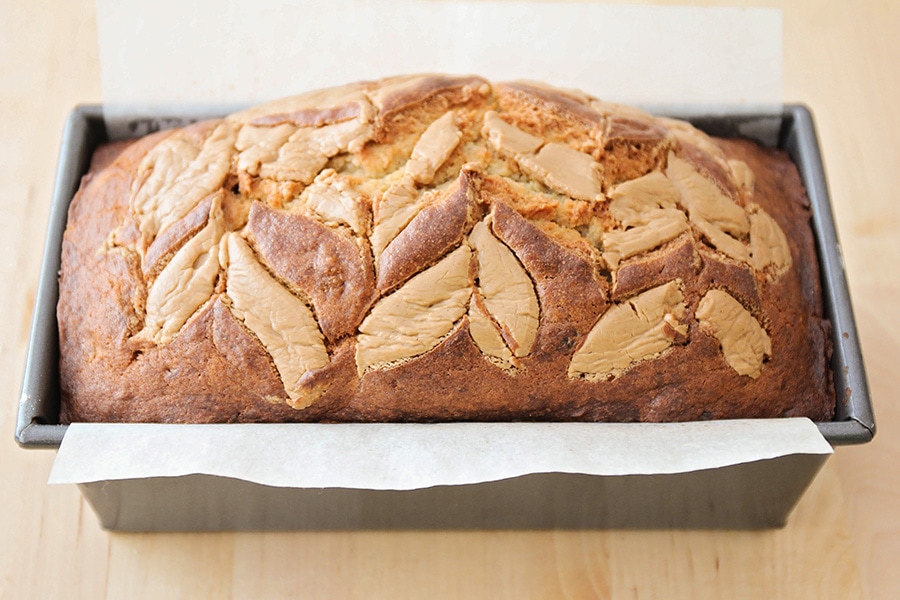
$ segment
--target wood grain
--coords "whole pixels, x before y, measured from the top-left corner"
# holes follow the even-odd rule
[[[4,402],[0,410],[0,502],[0,598],[132,598],[265,597],[356,598],[389,597],[596,598],[762,597],[767,598],[900,598],[900,579],[893,564],[900,549],[900,409],[894,400],[900,379],[895,363],[900,352],[900,202],[896,202],[900,181],[900,80],[895,73],[899,54],[900,2],[821,3],[811,0],[763,3],[784,10],[785,99],[810,104],[816,116],[880,431],[871,445],[839,448],[801,501],[785,530],[759,532],[649,531],[271,533],[130,535],[104,533],[75,487],[45,485],[54,453],[18,449],[12,441],[18,392],[60,137],[65,116],[74,104],[101,101],[94,7],[90,0],[55,3],[46,1],[0,5],[0,214],[7,231],[0,238],[0,315],[0,370]]]

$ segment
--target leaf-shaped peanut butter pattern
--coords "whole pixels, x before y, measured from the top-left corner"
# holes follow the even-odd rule
[[[314,138],[315,144],[321,152],[330,158],[342,152],[358,153],[372,137],[373,129],[367,113],[355,119],[321,127],[314,130],[318,133]]]
[[[329,157],[320,150],[316,141],[319,129],[305,128],[296,130],[280,148],[276,159],[261,165],[259,171],[260,177],[282,181],[296,181],[305,184],[309,184],[328,162]]]
[[[497,326],[484,306],[483,301],[478,294],[473,294],[470,301],[468,313],[470,334],[477,347],[486,355],[496,360],[505,368],[510,369],[516,366],[512,353],[507,346]]]
[[[177,249],[193,237],[208,223],[212,204],[216,200],[221,203],[224,197],[224,190],[220,189],[203,200],[183,218],[170,226],[162,233],[153,240],[142,257],[142,268],[145,278],[152,279],[164,267],[166,262]]]
[[[379,291],[384,292],[392,289],[426,266],[432,264],[460,243],[466,230],[474,219],[476,193],[472,183],[472,174],[463,169],[454,185],[442,192],[437,200],[421,209],[383,251],[379,257],[377,284]]]
[[[203,199],[222,185],[230,167],[236,137],[234,131],[227,122],[220,122],[198,147],[194,133],[190,128],[177,132],[166,138],[145,156],[140,164],[133,184],[131,206],[137,218],[140,231],[149,241],[171,224],[181,219]]]
[[[543,139],[533,136],[502,120],[496,112],[490,110],[485,116],[482,134],[486,136],[495,149],[503,154],[511,155],[522,170],[527,174],[558,193],[580,200],[594,201],[602,199],[602,190],[598,172],[598,165],[592,156],[574,149],[568,145],[555,142],[544,143]]]
[[[150,286],[146,303],[145,326],[138,336],[163,345],[172,340],[192,314],[211,297],[219,271],[219,265],[217,259],[219,242],[224,232],[221,196],[213,196],[207,225],[177,251]]]
[[[551,142],[542,146],[536,154],[521,154],[516,157],[516,161],[525,173],[543,183],[552,190],[579,200],[594,201],[602,198],[602,191],[597,169],[598,165],[590,155],[576,150],[565,144]]]
[[[792,264],[791,252],[786,236],[775,220],[758,206],[750,205],[750,247],[753,268],[761,271],[772,265],[775,278],[788,271]]]
[[[485,114],[482,134],[487,138],[497,151],[509,154],[513,156],[520,154],[529,154],[536,151],[543,143],[543,139],[533,136],[506,122],[494,111],[489,111]]]
[[[370,240],[376,265],[380,262],[381,255],[387,246],[424,206],[425,200],[416,189],[415,184],[411,177],[405,176],[393,184],[376,200],[373,209],[374,225]]]
[[[614,305],[604,313],[574,355],[568,370],[569,377],[585,375],[591,378],[617,377],[631,365],[659,354],[671,346],[676,334],[686,335],[687,327],[678,321],[684,316],[685,309],[684,298],[677,282],[672,281],[644,292],[623,303]]]
[[[711,140],[709,136],[689,123],[681,120],[662,117],[658,117],[657,121],[667,128],[669,136],[673,138],[683,145],[693,146],[697,148],[712,159],[724,161],[724,152]]]
[[[772,350],[769,336],[755,318],[735,299],[725,291],[716,289],[708,291],[698,305],[695,315],[700,324],[701,330],[714,336],[721,345],[725,360],[738,374],[748,376],[754,379],[758,378],[762,369],[764,358],[771,355]]]
[[[328,362],[328,356],[321,333],[309,308],[271,276],[256,260],[247,243],[237,234],[231,233],[226,236],[225,250],[220,257],[226,268],[226,293],[232,301],[232,311],[255,334],[271,356],[288,393],[291,406],[298,409],[307,407],[311,402],[311,398],[298,392],[297,385],[300,379],[306,372],[324,367]]]
[[[679,191],[671,181],[661,172],[655,171],[641,177],[617,185],[609,194],[610,200],[609,207],[611,215],[625,226],[636,226],[645,224],[649,221],[653,211],[667,209],[675,209],[680,199]]]
[[[261,259],[278,278],[294,286],[310,299],[323,334],[332,341],[354,333],[374,298],[374,275],[367,249],[344,231],[326,226],[313,218],[272,208],[256,201],[251,207],[248,222],[245,231]]]
[[[405,167],[407,173],[419,184],[430,184],[438,170],[447,160],[460,141],[462,134],[454,122],[454,111],[449,111],[429,125],[417,142]]]
[[[305,189],[301,198],[310,209],[327,223],[333,223],[349,226],[352,231],[358,235],[363,233],[366,227],[366,216],[362,194],[356,192],[346,180],[341,178],[333,169],[326,169],[318,175],[313,183]]]
[[[276,160],[260,165],[260,177],[283,181],[296,181],[309,185],[331,158],[341,153],[358,151],[372,136],[372,127],[368,120],[360,118],[316,128],[302,128],[295,131],[281,147]]]
[[[681,202],[687,209],[690,220],[697,228],[719,251],[732,258],[750,264],[749,250],[740,240],[732,236],[741,236],[749,234],[749,221],[744,209],[723,193],[718,186],[700,173],[688,162],[670,153],[668,159],[666,174],[676,184],[681,194]]]
[[[586,253],[562,245],[544,229],[529,221],[504,202],[493,202],[491,210],[491,230],[496,237],[512,250],[534,282],[539,298],[542,322],[557,324],[563,323],[584,334],[596,323],[598,313],[606,304],[606,295],[600,282],[595,263]],[[576,295],[571,290],[579,290]]]
[[[729,159],[727,163],[732,178],[741,189],[752,192],[755,187],[755,175],[748,165],[743,161],[735,159]]]
[[[356,362],[360,374],[371,368],[380,368],[420,355],[434,348],[452,329],[455,323],[464,315],[471,292],[470,272],[471,250],[467,245],[463,244],[435,265],[413,277],[396,291],[377,302],[359,328]]]
[[[675,207],[680,196],[676,186],[661,172],[654,172],[619,185],[610,194],[609,210],[612,216],[629,229],[604,231],[602,235],[604,260],[614,269],[620,261],[653,249],[687,231],[689,227],[685,214]]]
[[[286,124],[273,127],[261,127],[246,125],[241,128],[236,141],[236,148],[240,154],[238,155],[237,164],[238,171],[254,176],[259,175],[261,165],[275,160],[281,147],[296,130],[296,127]]]
[[[500,326],[504,338],[516,357],[522,357],[529,354],[536,338],[539,319],[539,306],[533,282],[511,250],[490,232],[490,216],[475,225],[469,239],[475,251],[478,264],[478,292],[483,300],[484,306]]]

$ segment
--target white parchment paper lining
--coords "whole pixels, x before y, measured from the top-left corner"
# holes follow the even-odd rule
[[[777,419],[670,424],[512,423],[392,424],[337,424],[181,425],[125,424],[75,424],[68,429],[51,474],[50,483],[77,483],[134,478],[207,474],[236,478],[272,486],[312,488],[410,489],[493,481],[529,474],[554,472],[605,475],[672,473],[714,468],[795,454],[829,454],[833,451],[809,419]]]
[[[481,75],[495,81],[530,79],[583,90],[605,100],[630,103],[681,115],[704,106],[704,112],[780,112],[782,100],[782,12],[768,9],[627,6],[564,2],[399,0],[313,0],[295,4],[277,0],[197,0],[187,3],[176,0],[97,0],[99,52],[105,113],[116,128],[124,116],[209,114],[209,106],[236,107],[323,87],[405,73],[434,72]]]

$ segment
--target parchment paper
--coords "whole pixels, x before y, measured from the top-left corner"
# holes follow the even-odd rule
[[[670,424],[507,423],[393,424],[146,425],[142,424],[74,424],[68,429],[50,477],[50,483],[78,483],[143,477],[188,475],[201,473],[235,478],[278,487],[387,489],[402,490],[500,480],[532,473],[579,473],[601,475],[675,473],[733,465],[792,454],[829,454],[833,451],[809,419],[777,419]]]
[[[474,73],[495,80],[531,79],[586,91],[601,98],[679,113],[686,107],[708,106],[707,112],[730,111],[766,112],[779,109],[782,101],[781,11],[766,9],[616,6],[589,3],[331,0],[291,3],[274,0],[121,1],[97,0],[99,47],[105,110],[109,121],[118,127],[121,115],[208,113],[209,105],[239,106],[328,86],[398,74],[423,72]]]
[[[106,116],[112,127],[122,124],[121,116],[208,113],[209,106],[240,105],[345,82],[411,72],[476,73],[495,80],[532,79],[583,90],[606,99],[655,107],[778,113],[782,99],[781,13],[773,10],[639,7],[533,2],[372,2],[352,0],[290,4],[270,0],[181,3],[98,0],[99,43]],[[663,424],[225,425],[212,426],[76,424],[69,427],[49,480],[56,484],[203,473],[237,478],[273,486],[403,489],[498,480],[530,473],[560,472],[605,475],[671,473],[714,468],[791,454],[828,454],[832,449],[808,419]]]

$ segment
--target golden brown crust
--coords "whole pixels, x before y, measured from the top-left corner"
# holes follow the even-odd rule
[[[63,247],[59,308],[63,420],[193,422],[531,420],[677,421],[718,418],[800,416],[826,421],[833,414],[828,323],[822,317],[819,278],[806,198],[797,171],[784,154],[743,141],[711,139],[687,125],[535,83],[490,84],[480,78],[429,75],[355,84],[271,103],[224,119],[100,148],[71,206]],[[173,332],[163,337],[147,327],[148,311],[163,319],[182,298],[190,298],[185,320],[166,321]],[[672,232],[653,236],[640,229],[666,223]],[[619,185],[649,174],[652,185]],[[262,288],[276,293],[271,300],[253,295]]]

